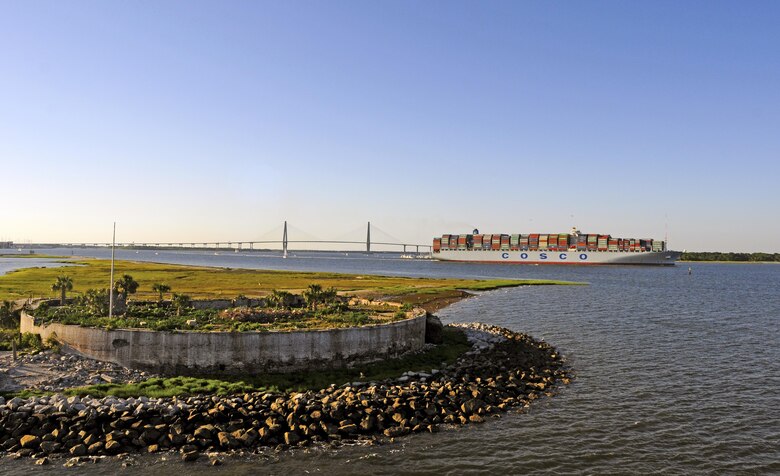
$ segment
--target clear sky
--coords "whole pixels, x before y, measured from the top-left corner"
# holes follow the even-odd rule
[[[576,225],[583,231],[626,237],[669,237],[671,248],[704,251],[780,251],[780,2],[658,1],[457,2],[453,1],[0,1],[0,241],[110,241],[112,221],[118,221],[118,241],[207,241],[264,239],[285,220],[319,239],[361,237],[366,221],[407,242],[429,243],[434,234],[469,232],[475,226],[488,233],[557,233]]]

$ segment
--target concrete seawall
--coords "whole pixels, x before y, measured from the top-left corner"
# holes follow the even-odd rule
[[[189,331],[163,332],[135,329],[108,330],[55,323],[42,324],[23,311],[21,317],[21,331],[39,334],[44,341],[52,336],[71,349],[92,358],[116,363],[126,367],[166,374],[202,374],[217,373],[240,374],[266,372],[289,372],[303,370],[328,369],[392,358],[407,352],[421,350],[425,341],[426,313],[420,309],[412,311],[412,318],[386,324],[338,329],[280,332],[193,332]]]

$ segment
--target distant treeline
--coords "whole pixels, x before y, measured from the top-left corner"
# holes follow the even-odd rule
[[[719,261],[742,262],[780,262],[780,253],[735,253],[731,252],[727,253],[717,252],[686,252],[682,254],[681,260],[686,261]]]

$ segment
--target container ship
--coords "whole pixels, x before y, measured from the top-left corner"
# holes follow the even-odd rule
[[[432,255],[433,259],[447,261],[494,263],[537,264],[603,265],[674,265],[683,252],[666,250],[666,241],[648,239],[618,238],[602,234],[584,234],[574,227],[569,233],[557,234],[481,234],[475,229],[472,234],[446,234],[433,239]]]

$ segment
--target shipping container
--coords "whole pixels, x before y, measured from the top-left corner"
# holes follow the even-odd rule
[[[501,250],[509,250],[510,248],[510,235],[501,235]]]
[[[530,234],[529,237],[529,250],[532,251],[537,251],[539,248],[540,235],[538,234]]]
[[[587,250],[587,235],[581,235],[577,236],[577,241],[576,246],[578,251],[583,251]]]
[[[551,234],[547,235],[547,249],[551,251],[556,251],[558,248],[558,238],[557,234]]]
[[[587,236],[587,250],[590,251],[596,251],[598,248],[598,235],[590,234],[588,235]]]
[[[488,250],[491,248],[492,244],[492,239],[493,235],[487,234],[483,236],[483,248],[484,250]]]
[[[502,235],[498,234],[494,234],[492,237],[491,248],[493,250],[500,250],[501,246],[501,243]]]
[[[545,234],[539,236],[538,249],[541,250],[548,250],[549,236]]]
[[[608,246],[609,236],[607,235],[599,235],[598,238],[598,251],[606,251],[608,250]]]
[[[519,250],[520,244],[520,235],[518,234],[512,234],[510,238],[510,250],[516,251]]]
[[[597,251],[620,252],[659,252],[666,251],[666,245],[664,241],[650,239],[618,238],[610,235],[590,234],[562,234],[463,234],[457,235],[447,234],[433,238],[432,251],[437,253],[444,250],[457,250],[461,251],[474,250],[516,251]]]
[[[522,234],[520,238],[520,249],[525,251],[529,249],[529,235],[523,234]]]

